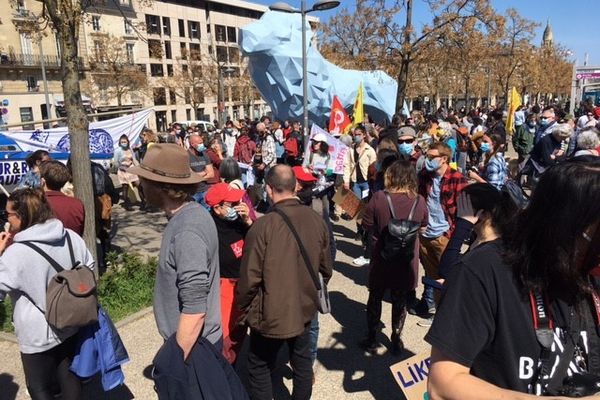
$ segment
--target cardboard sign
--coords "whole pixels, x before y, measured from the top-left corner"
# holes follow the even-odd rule
[[[427,391],[427,380],[430,369],[430,350],[422,353],[390,366],[390,370],[405,396],[407,400],[429,400],[429,395]]]
[[[352,218],[356,217],[364,206],[364,203],[350,190],[346,190],[340,187],[336,192],[332,200],[347,214]]]

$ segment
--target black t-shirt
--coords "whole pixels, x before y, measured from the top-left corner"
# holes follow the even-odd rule
[[[354,149],[354,158],[356,174],[356,183],[364,183],[367,181],[365,176],[364,176],[360,167],[359,161],[361,153],[360,155],[356,147]]]
[[[219,252],[220,274],[220,278],[227,278],[238,279],[240,275],[240,268],[244,244],[244,240],[249,228],[239,218],[233,222],[224,220],[211,212],[214,221],[217,228],[219,243]]]
[[[194,172],[199,173],[203,172],[206,169],[207,165],[211,165],[211,162],[208,156],[203,152],[199,153],[199,155],[194,154],[190,151],[188,151],[189,159],[190,163],[190,167]],[[207,190],[208,186],[206,182],[201,182],[198,187],[198,192],[203,192]]]
[[[528,393],[539,394],[540,388],[533,384],[539,367],[541,347],[536,338],[530,301],[521,294],[511,269],[501,259],[502,246],[500,240],[481,244],[464,256],[454,269],[448,280],[432,326],[424,339],[455,362],[470,368],[471,374],[502,388]],[[570,339],[560,318],[566,305],[557,301],[550,306],[556,326],[549,365],[555,365],[564,348],[563,343]],[[578,340],[584,351],[588,353],[589,338],[597,344],[597,337],[593,324],[582,331]],[[569,374],[583,371],[572,361]]]

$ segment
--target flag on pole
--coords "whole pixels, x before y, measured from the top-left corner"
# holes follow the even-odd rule
[[[346,128],[352,124],[347,114],[338,97],[334,96],[332,104],[329,125],[329,132],[333,135],[340,135],[346,132]]]
[[[516,111],[518,107],[522,105],[521,98],[520,94],[517,91],[515,87],[512,87],[510,98],[510,103],[507,118],[505,129],[508,134],[512,134],[514,131],[514,122],[515,118],[514,116]]]
[[[354,124],[356,125],[362,123],[363,123],[364,119],[363,98],[363,88],[362,81],[359,86],[359,87],[356,99],[354,104],[354,108],[353,112],[354,116]]]

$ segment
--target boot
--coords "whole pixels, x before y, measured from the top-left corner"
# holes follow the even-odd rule
[[[380,346],[376,339],[376,331],[369,331],[365,339],[364,339],[359,343],[360,347],[364,349],[367,353],[372,354],[377,354],[377,350]]]
[[[396,329],[392,332],[390,339],[391,341],[391,351],[394,356],[396,356],[400,355],[403,351],[404,350],[404,346],[403,342],[401,338],[401,331]]]

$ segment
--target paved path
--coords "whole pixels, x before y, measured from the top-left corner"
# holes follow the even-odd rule
[[[367,356],[356,345],[365,332],[365,305],[367,298],[366,282],[367,274],[366,267],[354,267],[351,260],[362,253],[354,238],[354,229],[351,223],[342,221],[334,227],[338,250],[334,275],[329,286],[333,312],[320,318],[321,327],[319,342],[319,350],[313,399],[317,400],[324,399],[404,399],[388,368],[401,359],[386,353],[378,356]],[[122,400],[134,398],[148,400],[156,399],[152,381],[148,378],[152,359],[162,342],[157,332],[152,313],[118,328],[131,357],[131,362],[125,366],[126,386],[105,394],[97,390],[97,381],[86,385],[85,399],[105,399]],[[159,252],[160,236],[166,220],[160,213],[148,214],[136,211],[126,212],[117,206],[114,211],[119,228],[113,244],[126,251],[134,251],[154,255]],[[27,399],[17,344],[0,340],[0,400]],[[416,325],[418,318],[408,315],[403,337],[407,350],[405,357],[428,349],[422,339],[427,329]],[[291,371],[282,363],[276,385],[277,400],[290,399]],[[390,304],[384,303],[382,321],[389,325],[390,318]],[[244,366],[242,362],[239,366],[242,377]],[[382,336],[383,343],[389,344],[389,340]],[[389,335],[389,328],[385,331]]]

